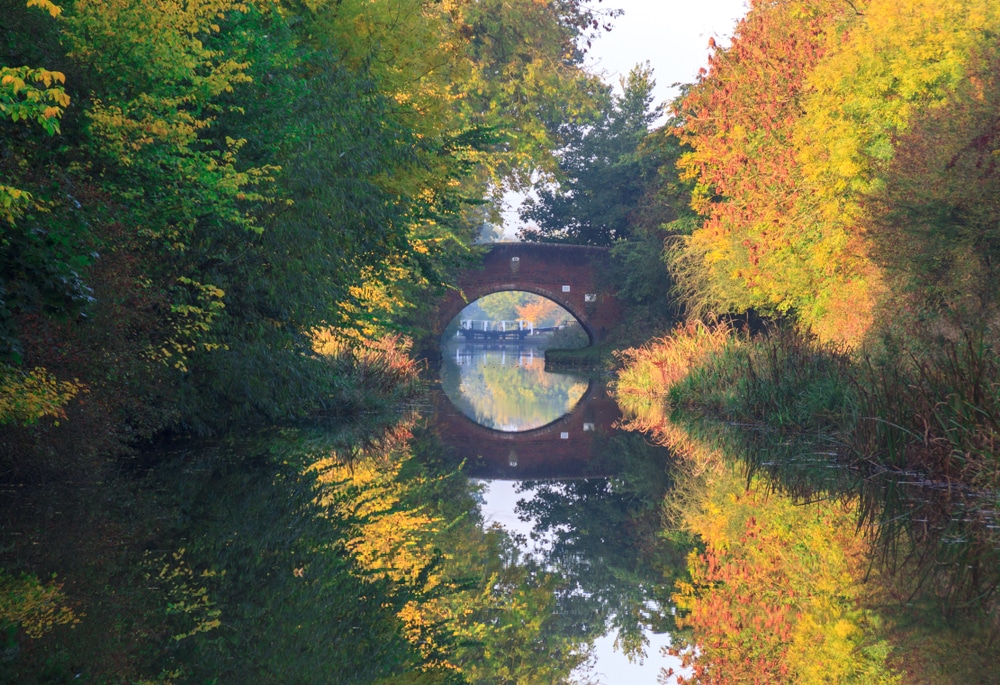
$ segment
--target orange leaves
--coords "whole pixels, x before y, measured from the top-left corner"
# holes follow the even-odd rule
[[[735,355],[748,343],[721,327],[711,329],[695,323],[669,337],[624,355],[625,367],[618,375],[615,394],[629,417],[628,428],[647,431],[676,454],[678,479],[663,508],[672,524],[696,536],[704,547],[688,556],[689,578],[677,583],[673,597],[687,643],[676,642],[672,651],[693,674],[686,682],[719,685],[742,683],[808,683],[855,682],[887,685],[899,681],[884,663],[890,649],[877,633],[878,616],[865,606],[868,542],[856,532],[856,502],[825,500],[806,504],[797,502],[759,475],[748,481],[743,469],[722,451],[706,416],[721,416],[728,389],[711,401],[694,401],[677,390],[692,381],[725,388],[723,358],[731,367],[742,366]],[[747,419],[727,415],[727,422]],[[684,415],[699,416],[686,422]]]
[[[756,2],[739,26],[730,48],[715,51],[705,72],[676,111],[683,121],[676,134],[692,148],[679,162],[683,175],[697,182],[691,206],[705,218],[702,227],[679,241],[672,260],[682,286],[705,308],[793,313],[802,325],[823,340],[856,345],[871,329],[875,304],[887,296],[883,273],[873,258],[880,237],[868,232],[873,220],[866,210],[894,181],[888,170],[913,121],[960,99],[962,91],[982,88],[978,62],[994,48],[996,31],[1000,28],[1000,8],[990,0],[870,0],[859,12],[852,4],[825,0],[795,0],[791,2]],[[951,169],[939,171],[943,184]]]
[[[4,116],[15,122],[33,120],[51,135],[59,132],[59,119],[70,102],[70,98],[60,84],[65,84],[65,75],[61,72],[29,67],[0,67],[0,116]]]
[[[537,297],[530,300],[522,305],[516,307],[518,318],[531,322],[533,325],[538,326],[545,320],[554,318],[561,308],[554,302],[545,298]]]
[[[739,25],[731,47],[717,50],[709,59],[709,69],[677,109],[683,121],[677,135],[693,149],[678,163],[684,176],[697,181],[691,206],[705,217],[702,227],[680,242],[674,254],[674,264],[686,289],[699,292],[710,307],[740,311],[751,307],[778,312],[796,311],[808,326],[814,324],[824,313],[821,300],[844,281],[840,273],[831,275],[825,268],[832,258],[841,271],[851,275],[859,258],[848,251],[839,226],[830,227],[818,222],[811,206],[811,194],[803,179],[793,135],[802,113],[802,100],[809,91],[809,75],[835,40],[847,6],[825,0],[803,0],[791,3],[757,2]]]

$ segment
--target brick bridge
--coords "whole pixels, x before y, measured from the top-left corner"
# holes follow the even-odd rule
[[[458,278],[457,290],[450,291],[439,304],[434,327],[434,335],[441,336],[449,324],[465,306],[486,295],[502,291],[526,291],[548,298],[569,311],[581,324],[592,344],[602,341],[606,334],[620,321],[620,306],[613,292],[599,273],[609,267],[610,253],[609,248],[559,244],[529,243],[497,243],[490,246],[484,257],[481,268],[465,269]]]
[[[521,432],[504,432],[491,429],[476,423],[460,412],[440,390],[435,395],[435,430],[442,442],[467,461],[465,470],[471,477],[509,480],[568,479],[611,475],[602,471],[603,456],[597,448],[600,436],[607,435],[621,415],[617,403],[607,394],[603,381],[591,381],[589,388],[571,413],[543,427]]]

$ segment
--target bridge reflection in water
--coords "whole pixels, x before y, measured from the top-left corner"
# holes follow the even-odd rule
[[[621,416],[618,406],[607,393],[605,380],[570,377],[571,382],[586,389],[564,415],[539,426],[523,430],[499,430],[480,423],[470,417],[478,414],[470,410],[468,397],[458,396],[453,403],[448,397],[476,385],[468,376],[470,366],[483,369],[512,364],[537,370],[535,384],[543,388],[553,383],[552,379],[567,378],[564,374],[546,374],[542,369],[543,362],[538,351],[530,350],[471,349],[467,346],[443,355],[442,382],[444,389],[435,393],[435,431],[444,444],[454,449],[457,455],[467,460],[466,471],[471,476],[484,479],[527,480],[569,479],[607,476],[599,450],[608,446],[601,438],[610,433]],[[508,392],[509,388],[492,387],[497,394]],[[488,418],[479,418],[486,423],[498,424]],[[513,379],[508,373],[503,379],[509,383]],[[456,381],[455,374],[461,374],[461,381]]]

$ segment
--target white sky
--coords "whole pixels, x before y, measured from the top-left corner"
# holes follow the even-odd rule
[[[746,0],[604,0],[595,6],[624,9],[625,14],[616,20],[612,31],[601,36],[592,44],[585,64],[595,73],[603,75],[606,82],[617,85],[620,77],[626,75],[635,64],[649,60],[657,85],[655,95],[659,102],[672,100],[679,93],[673,84],[694,82],[699,68],[707,65],[709,37],[723,45],[727,44],[737,21],[746,13]],[[516,210],[524,196],[509,194],[504,213],[504,240],[515,239],[519,223]]]
[[[625,10],[625,14],[616,21],[614,29],[597,40],[588,54],[587,65],[594,73],[605,72],[605,81],[616,84],[636,63],[648,60],[652,66],[657,83],[656,95],[660,101],[673,99],[678,93],[672,84],[693,82],[699,69],[707,65],[709,38],[714,38],[722,44],[726,44],[738,19],[746,13],[746,0],[603,0],[597,7],[617,7]]]

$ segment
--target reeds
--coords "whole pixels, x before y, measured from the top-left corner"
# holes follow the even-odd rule
[[[627,417],[625,427],[647,432],[672,448],[695,472],[707,470],[712,459],[739,460],[749,481],[759,471],[768,476],[763,480],[803,501],[826,499],[857,500],[859,530],[867,533],[878,567],[898,575],[913,592],[932,591],[949,614],[961,610],[989,617],[996,613],[1000,579],[1000,458],[1000,357],[983,333],[968,332],[957,341],[908,351],[900,342],[891,353],[853,352],[822,345],[793,332],[779,331],[751,340],[723,327],[691,323],[668,337],[620,355],[626,365],[613,386]]]
[[[1000,580],[1000,472],[997,450],[1000,445],[1000,367],[997,352],[981,331],[965,331],[958,342],[945,341],[929,352],[905,354],[902,364],[879,364],[865,358],[855,381],[860,407],[852,438],[853,454],[864,467],[867,488],[873,490],[862,519],[878,532],[885,563],[916,568],[916,586],[932,585],[934,592],[946,599],[946,610],[950,612],[962,607],[995,614]]]
[[[371,340],[359,341],[342,336],[332,329],[319,329],[312,332],[313,349],[327,360],[331,367],[331,374],[337,377],[346,395],[344,402],[356,401],[362,406],[396,400],[412,396],[420,387],[419,364],[408,355],[413,343],[408,337],[394,334]]]

